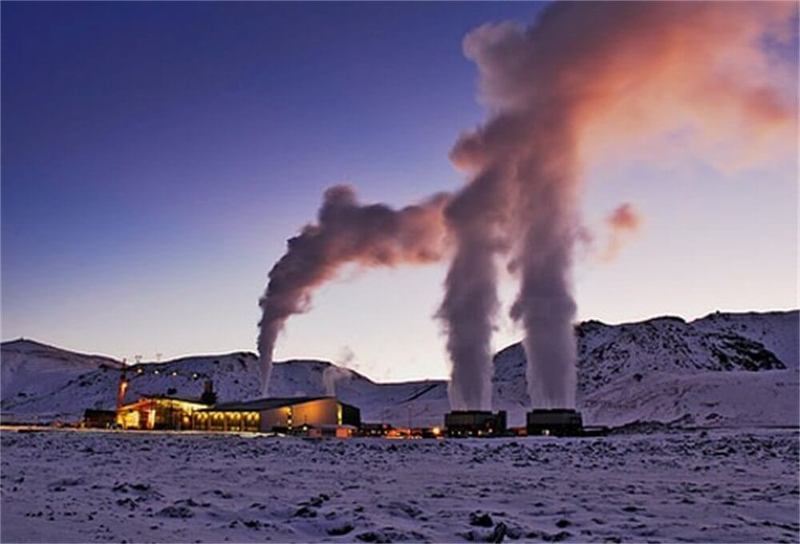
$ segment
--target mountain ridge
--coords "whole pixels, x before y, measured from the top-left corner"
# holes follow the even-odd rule
[[[590,423],[623,424],[643,419],[665,421],[687,417],[696,423],[721,424],[739,419],[751,423],[796,422],[797,387],[799,311],[716,313],[687,322],[681,318],[662,316],[631,323],[608,325],[593,319],[576,325],[578,348],[578,407]],[[114,408],[119,370],[108,357],[78,354],[34,341],[18,340],[2,343],[3,388],[0,403],[4,420],[77,420],[86,408]],[[297,358],[275,363],[269,392],[271,396],[300,396],[333,394],[361,408],[365,420],[440,425],[442,415],[449,410],[446,381],[437,379],[382,383],[328,361]],[[221,402],[259,398],[257,354],[245,350],[215,355],[184,356],[169,361],[140,363],[126,367],[131,383],[127,401],[143,395],[171,394],[189,397],[200,396],[205,379],[212,379]],[[507,409],[511,423],[520,425],[530,404],[525,375],[526,362],[520,342],[499,350],[493,358],[493,409]],[[772,411],[748,414],[736,396],[756,402],[752,390],[777,407]],[[80,360],[76,368],[58,366]],[[37,377],[36,367],[47,370]]]

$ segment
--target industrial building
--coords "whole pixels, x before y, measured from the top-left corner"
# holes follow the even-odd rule
[[[362,423],[360,427],[360,436],[367,437],[386,437],[394,429],[389,423]]]
[[[341,402],[334,397],[327,396],[315,397],[269,398],[243,402],[218,403],[212,382],[207,380],[200,399],[153,395],[140,397],[136,402],[124,403],[129,384],[126,373],[123,368],[118,385],[116,413],[112,412],[116,426],[125,429],[154,430],[177,430],[273,432],[303,433],[309,436],[352,436],[360,425],[360,412],[358,408]],[[87,413],[85,419],[87,426],[108,426],[107,414]]]
[[[358,408],[344,403],[331,396],[317,397],[269,398],[243,402],[224,403],[198,410],[192,414],[192,428],[196,430],[217,431],[290,432],[305,432],[316,435],[350,436],[360,425],[360,412]]]
[[[482,436],[501,436],[506,434],[507,430],[507,416],[505,411],[498,411],[496,414],[489,411],[468,411],[453,411],[445,414],[445,418],[444,425],[448,436],[457,437]]]
[[[129,404],[121,405],[116,411],[116,422],[118,426],[124,429],[157,430],[186,430],[192,428],[192,415],[195,411],[207,408],[210,406],[196,399],[189,399],[167,396],[149,396],[141,398],[137,401]]]
[[[116,412],[112,410],[85,409],[84,416],[81,421],[80,426],[84,428],[98,428],[103,429],[112,428],[116,421]]]
[[[204,385],[204,392],[199,399],[157,395],[141,397],[133,403],[125,404],[125,397],[130,383],[123,367],[118,385],[115,421],[117,427],[125,429],[156,430],[186,430],[192,428],[192,413],[197,410],[207,408],[215,402],[216,396],[213,390],[213,383],[209,380]]]
[[[542,435],[565,436],[582,436],[584,433],[582,417],[580,413],[573,409],[536,409],[527,413],[527,432],[528,436]]]

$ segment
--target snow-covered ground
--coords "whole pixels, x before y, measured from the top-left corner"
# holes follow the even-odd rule
[[[0,434],[2,445],[2,525],[0,539],[4,542],[201,542],[298,541],[302,542],[505,541],[798,542],[798,430],[727,430],[621,435],[587,439],[524,438],[518,439],[390,441],[381,439],[311,440],[257,436],[67,431],[17,432],[5,429]]]

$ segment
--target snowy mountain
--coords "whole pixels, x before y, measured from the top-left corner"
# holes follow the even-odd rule
[[[638,421],[679,421],[688,425],[798,425],[798,357],[800,312],[793,311],[761,313],[717,313],[689,322],[676,317],[660,317],[636,323],[609,325],[596,321],[583,322],[575,328],[578,342],[578,406],[589,423],[616,425]],[[494,392],[495,405],[508,410],[510,420],[520,421],[522,417],[512,401],[526,407],[529,403],[525,374],[525,356],[521,344],[514,344],[498,353],[495,359]]]
[[[636,323],[608,325],[593,320],[576,326],[578,345],[578,403],[588,423],[617,425],[638,421],[680,422],[689,425],[798,425],[798,311],[736,314],[718,313],[690,322],[674,317],[662,317]],[[86,408],[113,409],[121,363],[112,359],[69,352],[27,340],[2,343],[2,396],[0,404],[4,421],[77,420]],[[446,381],[434,380],[379,384],[356,372],[323,361],[293,360],[274,364],[270,395],[285,396],[334,394],[361,409],[365,421],[388,421],[398,425],[438,425],[449,408]],[[128,402],[142,395],[171,395],[199,398],[205,381],[211,379],[221,402],[259,397],[257,358],[253,353],[239,352],[231,354],[187,357],[161,363],[143,363],[126,368],[130,383]],[[494,408],[508,410],[510,424],[521,425],[529,405],[525,373],[525,357],[520,343],[501,350],[494,358],[493,397]]]
[[[2,363],[0,367],[2,382],[0,397],[3,403],[24,401],[31,397],[47,396],[55,393],[71,380],[77,379],[84,374],[99,370],[122,368],[122,363],[104,356],[81,354],[64,350],[29,340],[19,340],[2,343]]]

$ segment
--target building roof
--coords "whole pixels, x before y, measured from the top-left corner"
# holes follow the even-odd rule
[[[241,402],[234,402],[218,404],[211,408],[206,409],[203,411],[260,411],[296,405],[323,399],[333,399],[342,404],[337,398],[330,396],[318,396],[314,397],[283,397],[265,398]]]
[[[204,402],[200,399],[195,397],[182,397],[171,395],[146,395],[141,398],[161,400],[171,400],[199,404],[203,404],[209,406],[211,404]]]
[[[142,395],[135,402],[126,403],[120,407],[123,409],[129,409],[142,403],[145,403],[153,401],[172,401],[205,406],[210,406],[210,405],[196,398],[184,398],[175,396],[157,395]]]

